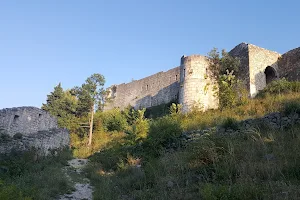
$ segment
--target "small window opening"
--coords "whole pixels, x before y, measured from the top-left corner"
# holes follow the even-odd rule
[[[185,68],[184,70],[183,77],[185,77]]]
[[[149,88],[149,85],[146,85],[146,90],[150,89]]]
[[[14,121],[18,120],[20,116],[19,115],[15,115],[14,117]]]
[[[178,79],[178,75],[176,75],[176,82]]]

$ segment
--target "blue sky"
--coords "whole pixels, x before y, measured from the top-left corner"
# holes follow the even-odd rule
[[[206,55],[213,47],[224,48],[229,50],[241,42],[247,42],[282,53],[299,46],[300,28],[299,24],[300,14],[299,9],[300,1],[281,1],[277,0],[251,1],[177,0],[114,0],[110,1],[48,0],[41,1],[25,0],[2,0],[0,6],[0,108],[20,106],[35,106],[39,107],[46,101],[46,95],[52,91],[54,86],[61,82],[65,89],[82,84],[87,77],[94,73],[102,73],[106,78],[106,86],[127,82],[178,66],[182,55],[199,54]]]

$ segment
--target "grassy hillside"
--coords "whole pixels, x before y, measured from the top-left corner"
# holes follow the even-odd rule
[[[281,80],[272,83],[254,99],[245,99],[236,106],[204,112],[195,109],[187,114],[182,114],[176,106],[172,105],[169,115],[165,104],[162,112],[157,113],[159,108],[138,111],[128,108],[123,111],[116,109],[105,112],[96,112],[94,120],[94,129],[92,145],[88,147],[86,130],[82,128],[75,128],[71,130],[71,144],[73,156],[81,158],[89,158],[90,162],[85,171],[94,188],[94,199],[109,200],[154,199],[287,199],[299,199],[300,173],[300,124],[281,130],[272,130],[260,124],[247,130],[241,130],[236,134],[218,134],[214,129],[190,143],[183,143],[180,137],[183,132],[218,126],[235,126],[238,121],[250,118],[258,118],[272,112],[295,113],[300,114],[300,83]],[[72,185],[61,169],[66,165],[66,161],[72,157],[71,152],[67,151],[41,159],[33,151],[0,158],[0,199],[55,199],[61,194],[72,191]],[[156,118],[144,118],[151,116]]]
[[[26,152],[23,154],[15,154],[8,156],[0,155],[0,200],[30,200],[32,199],[43,200],[55,199],[60,195],[72,190],[73,184],[67,178],[61,169],[67,164],[67,160],[71,158],[71,151],[66,150],[56,155],[51,155],[46,158],[39,158],[35,151]]]
[[[86,171],[95,188],[94,199],[101,199],[299,199],[300,163],[300,126],[291,127],[285,130],[273,130],[259,125],[249,130],[242,130],[239,134],[225,135],[218,134],[213,131],[190,143],[186,146],[182,146],[179,137],[183,131],[199,129],[228,123],[228,118],[238,121],[243,119],[260,117],[268,113],[279,111],[298,112],[300,99],[299,86],[281,85],[276,84],[263,91],[258,98],[250,100],[238,106],[221,110],[208,111],[204,113],[196,110],[186,115],[176,113],[155,119],[144,119],[149,125],[146,136],[137,141],[133,135],[126,127],[124,131],[102,132],[110,139],[90,157],[91,162]]]
[[[242,199],[299,199],[300,195],[299,186],[300,182],[300,134],[299,136],[300,127],[298,126],[287,130],[281,131],[252,129],[254,130],[233,136],[221,136],[213,134],[207,135],[192,143],[187,148],[172,152],[165,152],[159,157],[145,160],[140,168],[136,166],[137,158],[129,155],[122,162],[118,163],[116,169],[112,170],[103,165],[103,159],[111,159],[100,155],[94,155],[89,170],[89,175],[96,190],[94,194],[96,199]]]

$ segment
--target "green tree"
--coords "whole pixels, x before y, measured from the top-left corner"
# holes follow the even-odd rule
[[[130,120],[130,126],[128,126],[128,128],[126,132],[128,134],[127,137],[132,143],[133,144],[134,144],[143,140],[147,137],[149,130],[150,127],[147,118],[146,120],[144,115],[146,110],[145,108],[141,110],[128,109],[130,110],[127,114],[127,120]]]
[[[102,110],[104,104],[105,92],[104,88],[105,80],[104,76],[100,74],[94,74],[92,75],[86,79],[85,83],[80,87],[76,87],[72,89],[73,94],[77,95],[78,100],[77,115],[80,116],[88,116],[89,120],[89,140],[88,145],[90,146],[92,142],[93,128],[93,124],[95,108],[98,108],[98,110]]]
[[[64,92],[60,82],[58,85],[54,87],[54,91],[47,95],[47,99],[46,101],[47,103],[42,105],[42,109],[46,111],[51,112],[49,113],[55,116],[59,116],[59,110],[61,103],[62,100],[64,96]]]
[[[128,125],[126,118],[121,112],[118,108],[114,108],[114,109],[103,112],[100,113],[100,115],[103,127],[106,131],[125,131]],[[99,113],[98,111],[97,114]]]
[[[75,124],[76,119],[75,115],[77,106],[77,101],[75,97],[71,95],[70,90],[64,91],[61,85],[61,83],[59,83],[55,88],[54,86],[54,91],[47,95],[47,103],[42,105],[42,109],[48,112],[52,115],[58,118],[58,126],[67,128],[70,130],[72,130],[76,128],[76,122]]]
[[[220,108],[235,106],[238,102],[239,95],[239,91],[237,90],[240,86],[239,81],[236,76],[238,72],[240,64],[240,60],[231,56],[224,49],[221,56],[216,47],[208,53],[210,60],[210,64],[209,69],[210,73],[209,75],[212,80],[216,82],[218,86],[215,93],[219,98]]]

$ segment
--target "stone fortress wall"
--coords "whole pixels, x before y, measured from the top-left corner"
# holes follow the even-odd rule
[[[49,130],[55,128],[57,128],[57,122],[56,118],[53,117],[43,110],[33,107],[19,107],[15,108],[8,108],[0,110],[0,128],[5,129],[9,135],[13,136],[13,135],[17,133],[21,133],[24,135],[29,135],[36,132],[45,130]]]
[[[105,110],[111,109],[115,107],[123,108],[130,105],[137,109],[151,107],[176,100],[183,105],[183,112],[188,112],[194,107],[199,107],[204,110],[218,108],[218,99],[215,97],[213,89],[214,85],[207,75],[208,74],[209,58],[199,55],[192,55],[190,56],[183,56],[181,60],[181,65],[166,72],[160,72],[151,76],[126,84],[114,85],[108,88],[110,100],[105,107]],[[229,53],[231,56],[239,58],[241,65],[237,77],[242,80],[249,93],[249,97],[255,97],[258,92],[263,89],[273,80],[280,78],[286,78],[289,80],[300,80],[300,48],[294,49],[282,55],[276,52],[265,49],[251,44],[241,43],[232,49]]]
[[[122,109],[130,105],[137,109],[146,108],[170,102],[178,98],[179,92],[180,68],[176,67],[165,72],[160,72],[142,79],[130,82],[130,83],[111,86],[109,89],[110,93],[108,97],[113,101],[105,106],[105,110],[111,109],[115,107],[118,107]]]
[[[49,113],[38,108],[32,107],[19,107],[15,108],[8,108],[0,110],[0,154],[8,154],[14,151],[25,151],[34,148],[42,155],[47,155],[52,150],[61,149],[68,146],[70,141],[69,135],[69,131],[67,129],[59,128],[58,127],[56,118],[52,117]]]
[[[300,81],[300,47],[298,48],[296,48],[282,55],[278,62],[278,72],[280,77],[285,77],[290,80],[293,81]]]

